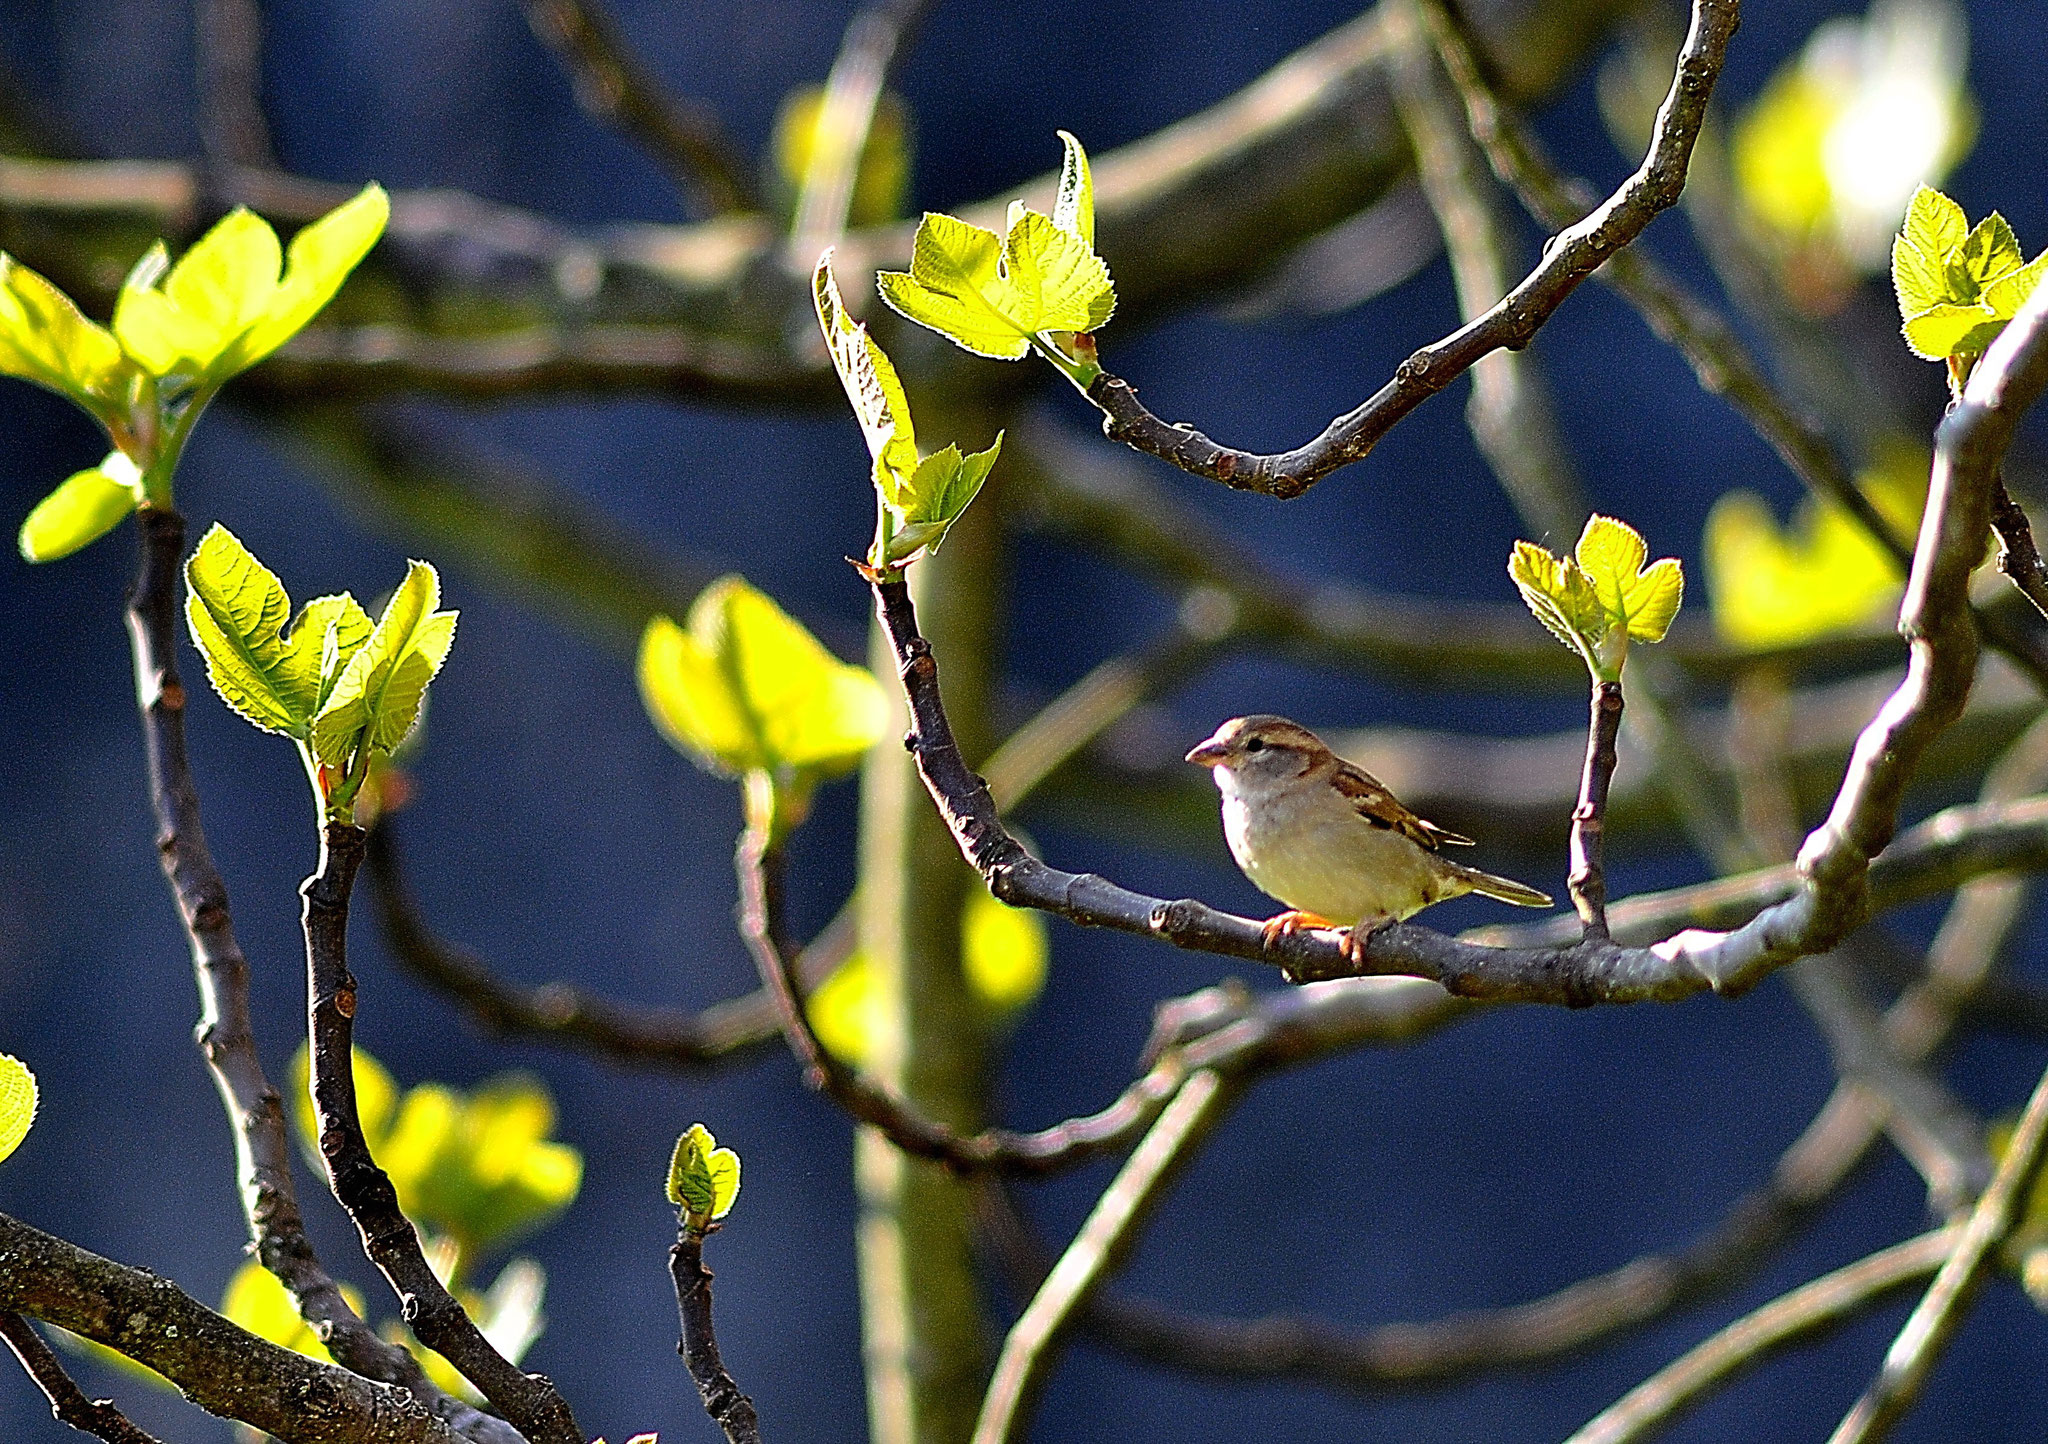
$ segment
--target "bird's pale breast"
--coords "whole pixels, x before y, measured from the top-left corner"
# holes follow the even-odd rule
[[[1290,907],[1320,915],[1342,925],[1378,917],[1404,918],[1453,891],[1449,880],[1430,853],[1396,831],[1372,826],[1334,789],[1295,786],[1270,789],[1251,797],[1226,769],[1217,768],[1224,829],[1234,859],[1257,887]]]

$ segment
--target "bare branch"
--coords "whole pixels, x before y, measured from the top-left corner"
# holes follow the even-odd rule
[[[365,833],[350,824],[330,823],[324,828],[318,869],[301,888],[307,959],[307,997],[311,1087],[320,1148],[333,1192],[360,1233],[366,1255],[382,1270],[401,1303],[403,1316],[419,1340],[452,1363],[533,1444],[583,1444],[584,1438],[564,1400],[545,1376],[524,1374],[487,1340],[427,1263],[415,1228],[401,1211],[390,1178],[371,1157],[358,1115],[353,1066],[353,1023],[358,1007],[356,984],[347,963],[346,928],[351,889],[363,856]]]
[[[1640,1385],[1569,1438],[1568,1444],[1628,1444],[1646,1437],[1711,1388],[1791,1341],[1841,1322],[1942,1266],[1960,1230],[1953,1227],[1931,1232],[1879,1252],[1794,1289],[1725,1328]]]
[[[1739,18],[1739,0],[1694,0],[1691,25],[1648,153],[1640,167],[1598,209],[1552,238],[1536,268],[1494,307],[1453,334],[1410,355],[1388,383],[1358,408],[1332,422],[1318,438],[1292,451],[1264,456],[1224,447],[1191,428],[1167,423],[1145,408],[1128,382],[1105,371],[1090,385],[1088,395],[1105,414],[1104,434],[1188,471],[1240,489],[1286,498],[1300,495],[1322,477],[1367,455],[1382,436],[1416,407],[1492,351],[1524,347],[1575,288],[1611,256],[1633,241],[1655,215],[1677,201],[1711,90]]]
[[[0,1308],[40,1319],[108,1347],[165,1376],[200,1407],[221,1418],[240,1420],[288,1444],[463,1444],[463,1440],[407,1390],[366,1379],[346,1369],[314,1360],[256,1337],[198,1303],[167,1279],[93,1254],[0,1213]]]
[[[50,1402],[54,1418],[76,1430],[95,1435],[107,1444],[162,1444],[157,1438],[130,1422],[110,1400],[90,1400],[68,1374],[44,1340],[18,1312],[0,1311],[0,1335]]]
[[[1829,1444],[1861,1444],[1883,1438],[1908,1410],[1973,1299],[1992,1254],[2021,1218],[2025,1201],[2048,1150],[2048,1073],[2043,1074],[2009,1142],[1990,1184],[1960,1229],[1932,1284],[1897,1335],[1878,1375],[1831,1436]]]
[[[1592,687],[1587,742],[1578,798],[1571,821],[1569,890],[1587,941],[1605,941],[1609,937],[1603,853],[1606,802],[1617,758],[1617,743],[1623,715],[1623,691],[1619,681],[1597,681]]]
[[[275,159],[261,104],[262,74],[262,18],[259,0],[194,0],[195,46],[201,142],[208,168],[223,178],[236,169],[273,169]]]
[[[739,152],[706,107],[669,95],[633,54],[597,0],[522,0],[531,30],[555,55],[569,75],[579,104],[592,118],[637,142],[666,173],[681,193],[698,198],[714,214],[759,208]]]
[[[695,1231],[679,1218],[678,1238],[670,1250],[670,1269],[677,1299],[680,1329],[678,1352],[692,1376],[707,1414],[725,1435],[730,1444],[760,1444],[759,1420],[751,1399],[741,1391],[722,1363],[713,1325],[711,1284],[714,1277],[701,1261],[705,1234]]]
[[[1028,1426],[1031,1411],[1069,1321],[1133,1245],[1173,1177],[1192,1157],[1197,1141],[1219,1122],[1233,1094],[1216,1072],[1205,1070],[1191,1073],[1097,1202],[1076,1236],[1008,1334],[993,1373],[972,1438],[974,1444],[1013,1444]]]
[[[2001,478],[1995,488],[1992,504],[1992,524],[2000,543],[1997,566],[2044,616],[2048,616],[2048,562],[2044,562],[2034,538],[2025,512],[2011,495]]]

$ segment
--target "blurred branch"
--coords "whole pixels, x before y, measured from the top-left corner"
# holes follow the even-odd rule
[[[276,163],[261,104],[262,79],[262,16],[258,0],[193,0],[200,140],[208,168],[224,176],[236,169],[272,169]]]
[[[401,1303],[405,1321],[419,1341],[446,1359],[533,1444],[583,1444],[584,1439],[566,1403],[545,1376],[525,1374],[494,1348],[427,1262],[415,1227],[401,1210],[390,1178],[371,1156],[358,1112],[353,1066],[353,1028],[358,1009],[357,987],[346,957],[346,927],[353,882],[363,856],[365,833],[348,823],[329,823],[322,830],[318,868],[300,889],[307,962],[307,1006],[311,1096],[317,1124],[317,1141],[334,1195],[358,1230],[366,1254],[384,1275]]]
[[[612,127],[639,145],[667,174],[681,194],[695,197],[713,214],[758,209],[758,202],[738,151],[708,108],[669,95],[633,54],[598,0],[521,0],[530,28],[558,59],[571,79],[579,105],[598,123]]]
[[[1734,1322],[1647,1380],[1570,1437],[1566,1444],[1630,1444],[1649,1435],[1710,1389],[1803,1336],[1839,1324],[1941,1266],[1961,1230],[1953,1227],[1927,1233],[1869,1256],[1798,1287]]]
[[[110,1400],[90,1400],[72,1379],[44,1340],[19,1313],[0,1310],[0,1335],[50,1403],[53,1417],[78,1431],[92,1434],[109,1444],[162,1444],[157,1439],[128,1420]]]
[[[1739,18],[1739,0],[1693,0],[1692,21],[1649,151],[1640,167],[1596,211],[1552,237],[1534,271],[1483,315],[1437,343],[1419,349],[1398,367],[1393,378],[1358,408],[1332,422],[1318,438],[1289,452],[1261,455],[1221,446],[1191,427],[1167,423],[1143,406],[1130,384],[1105,370],[1089,385],[1088,396],[1105,413],[1104,431],[1110,438],[1232,487],[1287,498],[1299,495],[1328,473],[1363,458],[1396,423],[1484,356],[1500,349],[1522,349],[1585,277],[1636,238],[1655,215],[1678,201],[1692,147],[1705,116],[1707,101]]]
[[[1451,265],[1461,318],[1470,323],[1508,292],[1514,248],[1497,185],[1466,132],[1457,98],[1448,89],[1414,10],[1398,8],[1389,12],[1390,28],[1398,28],[1402,38],[1389,65],[1390,86],[1415,156],[1420,181],[1437,220]],[[1468,427],[1499,481],[1537,537],[1561,546],[1577,536],[1588,509],[1551,411],[1539,372],[1527,352],[1500,350],[1474,363],[1467,413]]]
[[[2003,1154],[1990,1184],[1959,1230],[1937,1276],[1896,1337],[1880,1372],[1831,1437],[1830,1444],[1859,1444],[1883,1438],[1910,1407],[1974,1297],[1992,1253],[2016,1225],[2048,1147],[2048,1072],[2044,1072]]]
[[[406,1391],[280,1347],[243,1330],[197,1302],[167,1279],[93,1254],[0,1213],[0,1308],[34,1317],[106,1346],[163,1375],[195,1404],[218,1417],[242,1421],[288,1444],[463,1444],[461,1438]]]
[[[828,79],[812,134],[811,159],[800,184],[789,244],[790,264],[808,270],[822,250],[836,244],[845,232],[861,156],[865,150],[881,94],[901,47],[909,40],[935,0],[875,0],[858,10],[846,28]]]
[[[1083,1225],[1008,1334],[985,1395],[972,1444],[1013,1444],[1028,1427],[1032,1409],[1069,1322],[1135,1243],[1173,1178],[1191,1159],[1199,1140],[1219,1123],[1234,1094],[1216,1072],[1204,1070],[1190,1074],[1089,1213]]]
[[[696,1385],[705,1411],[731,1444],[760,1444],[759,1422],[752,1400],[744,1394],[723,1365],[713,1326],[711,1274],[701,1260],[705,1235],[689,1227],[679,1214],[677,1241],[670,1248],[670,1268],[678,1305],[680,1336],[678,1350]]]

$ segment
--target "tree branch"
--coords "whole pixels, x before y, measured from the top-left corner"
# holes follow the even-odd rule
[[[1992,525],[2000,544],[1997,566],[2044,616],[2048,616],[2048,562],[2044,562],[2034,538],[2025,512],[2011,495],[2001,478],[1996,485],[1992,502]]]
[[[1588,942],[1604,942],[1609,938],[1604,871],[1604,817],[1608,794],[1617,758],[1617,743],[1623,715],[1623,692],[1619,681],[1596,681],[1592,689],[1587,744],[1578,800],[1572,814],[1568,887]]]
[[[714,214],[760,208],[740,154],[707,108],[669,95],[633,54],[597,0],[522,0],[530,28],[560,62],[572,82],[578,103],[595,121],[614,128],[638,145],[663,169],[681,194],[695,197]]]
[[[0,1213],[0,1308],[35,1317],[108,1347],[165,1376],[194,1403],[218,1417],[242,1421],[288,1444],[463,1444],[463,1440],[407,1390],[372,1380],[280,1347],[251,1334],[192,1299],[168,1279],[100,1257]]]
[[[694,1230],[679,1218],[678,1238],[670,1250],[670,1268],[677,1299],[680,1327],[678,1350],[692,1376],[707,1414],[725,1435],[730,1444],[759,1444],[761,1430],[752,1400],[743,1393],[722,1364],[713,1326],[711,1284],[714,1276],[702,1263],[702,1247],[705,1235]]]
[[[141,559],[126,610],[160,861],[188,939],[202,1010],[195,1037],[232,1126],[241,1203],[255,1254],[291,1295],[302,1317],[340,1363],[362,1376],[411,1389],[450,1422],[467,1428],[483,1421],[474,1409],[434,1388],[410,1353],[380,1338],[353,1311],[312,1250],[295,1197],[282,1105],[257,1056],[249,1000],[249,966],[235,934],[226,887],[209,852],[184,736],[185,693],[176,662],[185,525],[178,513],[145,507],[137,517]]]
[[[272,169],[276,163],[262,109],[262,18],[258,0],[194,0],[194,31],[201,142],[208,168],[223,178],[236,169]]]
[[[1112,439],[1229,486],[1284,498],[1296,497],[1328,473],[1363,458],[1396,423],[1480,359],[1498,349],[1522,349],[1577,286],[1609,257],[1634,241],[1655,215],[1677,201],[1711,90],[1739,18],[1739,0],[1694,0],[1691,25],[1648,153],[1640,167],[1591,215],[1555,235],[1535,269],[1493,308],[1444,339],[1415,352],[1397,368],[1393,379],[1355,410],[1333,421],[1318,438],[1292,451],[1262,456],[1222,446],[1194,429],[1165,422],[1145,408],[1129,383],[1104,370],[1090,386],[1087,395],[1105,413],[1104,432]]]
[[[302,922],[306,940],[311,1091],[318,1128],[318,1143],[334,1193],[361,1235],[366,1254],[384,1274],[401,1302],[404,1319],[421,1342],[448,1360],[534,1444],[583,1444],[584,1438],[564,1400],[545,1376],[524,1374],[491,1345],[429,1266],[412,1223],[401,1213],[391,1180],[370,1156],[358,1114],[353,1069],[352,1024],[358,1008],[356,985],[347,963],[346,928],[351,887],[363,857],[365,834],[353,825],[336,823],[323,829],[319,867],[302,887]]]
[[[1035,1401],[1069,1321],[1132,1247],[1173,1177],[1191,1158],[1198,1140],[1219,1122],[1234,1093],[1218,1074],[1204,1069],[1189,1076],[1092,1209],[1083,1226],[1008,1333],[981,1408],[971,1444],[1013,1444],[1026,1430]]]
[[[1931,1232],[1879,1252],[1796,1288],[1731,1324],[1641,1384],[1570,1437],[1566,1444],[1629,1444],[1648,1435],[1710,1389],[1789,1342],[1836,1325],[1936,1269],[1949,1254],[1960,1229],[1953,1227]]]
[[[1906,1414],[1974,1297],[1992,1253],[2021,1218],[2024,1202],[2048,1150],[2048,1072],[2044,1072],[1985,1192],[1959,1230],[1937,1276],[1896,1337],[1876,1378],[1830,1437],[1830,1444],[1859,1444],[1880,1439]]]
[[[901,47],[913,34],[934,0],[876,0],[858,10],[846,28],[828,79],[813,129],[811,159],[799,188],[788,251],[794,266],[812,267],[820,251],[837,243],[846,229],[859,168],[886,80]]]
[[[130,1422],[110,1400],[90,1400],[68,1374],[44,1340],[18,1312],[0,1311],[0,1335],[50,1402],[53,1416],[77,1431],[93,1434],[108,1444],[162,1444],[157,1438]]]

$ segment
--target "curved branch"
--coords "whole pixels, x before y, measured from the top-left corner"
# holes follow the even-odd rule
[[[0,1335],[50,1403],[53,1417],[77,1431],[92,1434],[109,1444],[162,1444],[153,1436],[132,1423],[110,1400],[92,1400],[76,1385],[45,1341],[18,1312],[0,1311]]]
[[[1418,350],[1398,367],[1393,378],[1357,409],[1333,421],[1318,438],[1289,452],[1261,455],[1222,446],[1190,427],[1167,423],[1145,408],[1128,382],[1105,371],[1090,384],[1087,395],[1105,415],[1104,433],[1112,439],[1161,458],[1184,470],[1237,488],[1288,499],[1299,495],[1328,473],[1363,458],[1395,424],[1487,354],[1523,348],[1577,286],[1610,257],[1632,242],[1658,213],[1677,202],[1715,79],[1739,20],[1739,0],[1694,0],[1691,25],[1643,164],[1599,208],[1555,236],[1530,274],[1496,305],[1443,340]]]
[[[678,1238],[670,1250],[670,1270],[678,1304],[680,1335],[678,1350],[694,1380],[706,1412],[731,1444],[760,1444],[759,1421],[752,1400],[744,1394],[723,1365],[713,1325],[711,1284],[714,1276],[702,1263],[702,1248],[705,1236],[679,1219]]]

